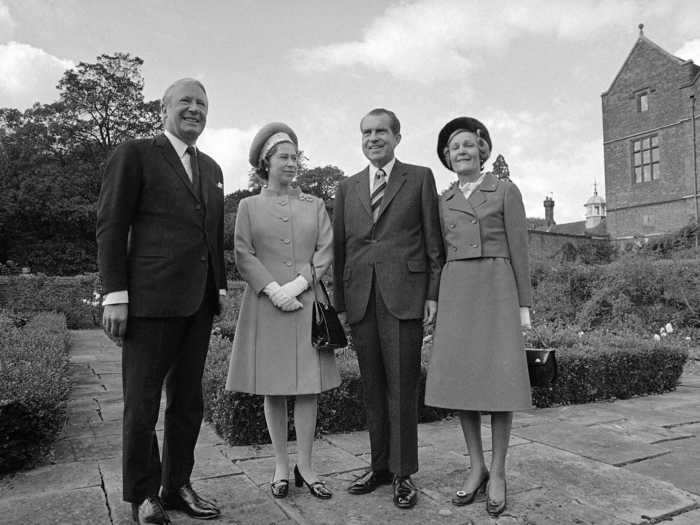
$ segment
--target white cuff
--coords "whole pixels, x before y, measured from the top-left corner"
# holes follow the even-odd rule
[[[278,291],[281,287],[278,282],[274,281],[272,281],[265,286],[262,291],[266,294],[269,295]]]
[[[102,305],[105,306],[115,304],[124,304],[129,302],[127,290],[121,290],[119,291],[111,292],[103,296],[103,300]]]

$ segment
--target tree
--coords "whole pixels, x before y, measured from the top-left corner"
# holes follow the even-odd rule
[[[334,198],[339,182],[345,178],[344,172],[335,166],[328,165],[323,167],[305,168],[300,169],[296,178],[296,183],[303,192],[311,194],[323,199],[327,206],[331,203]]]
[[[56,87],[61,91],[60,100],[64,105],[63,117],[66,125],[77,139],[98,147],[107,152],[120,143],[135,137],[156,135],[161,129],[160,104],[158,100],[145,102],[143,95],[144,82],[140,69],[144,61],[138,57],[132,57],[127,53],[116,53],[112,55],[101,54],[95,63],[80,62],[74,69],[66,71]]]
[[[503,155],[499,154],[496,158],[492,165],[492,173],[499,179],[510,178],[510,173],[508,165]]]

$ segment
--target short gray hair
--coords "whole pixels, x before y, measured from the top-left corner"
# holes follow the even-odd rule
[[[164,107],[166,106],[172,94],[172,91],[178,86],[182,84],[189,83],[193,83],[199,87],[204,93],[206,95],[206,90],[203,84],[199,80],[192,78],[186,77],[177,80],[170,85],[165,91],[161,100],[161,106]]]

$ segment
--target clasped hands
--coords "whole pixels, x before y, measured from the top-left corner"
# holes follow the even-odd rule
[[[266,285],[263,291],[269,298],[274,306],[285,312],[291,312],[303,308],[302,304],[297,298],[300,294],[308,288],[309,284],[307,280],[299,274],[296,278],[281,286],[275,281]]]

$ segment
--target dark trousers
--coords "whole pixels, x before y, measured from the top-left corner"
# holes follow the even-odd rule
[[[202,378],[215,308],[214,301],[218,301],[217,292],[210,285],[199,309],[190,317],[151,318],[129,317],[122,355],[124,406],[123,435],[123,500],[138,503],[150,495],[157,495],[161,485],[166,489],[175,489],[188,482],[194,465],[194,450],[200,429],[203,413]],[[164,382],[166,395],[162,465],[155,431]]]
[[[399,476],[408,476],[418,471],[417,444],[418,396],[417,390],[420,373],[420,360],[423,330],[421,319],[401,320],[393,316],[388,310],[374,282],[365,315],[360,322],[352,325],[353,344],[356,350],[364,389],[370,440],[372,467],[374,471],[388,470]]]

